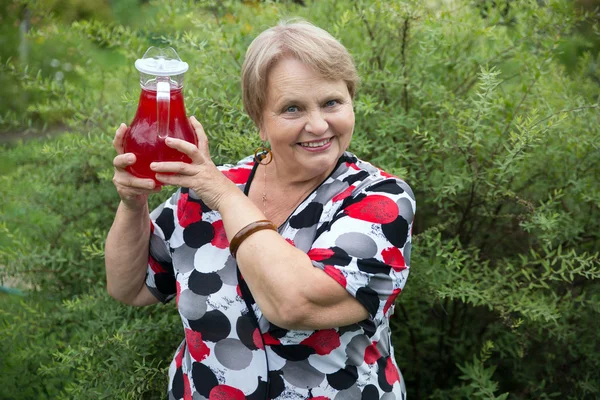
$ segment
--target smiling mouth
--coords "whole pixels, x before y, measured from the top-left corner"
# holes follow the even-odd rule
[[[329,143],[331,142],[332,138],[322,140],[318,141],[306,142],[302,142],[298,143],[300,146],[308,148],[316,148],[324,146]]]

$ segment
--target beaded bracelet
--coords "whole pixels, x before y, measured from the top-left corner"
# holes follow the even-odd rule
[[[277,227],[269,220],[259,220],[249,224],[240,230],[233,238],[230,243],[230,251],[231,255],[235,258],[238,249],[241,243],[247,238],[251,235],[261,230],[268,229],[272,230],[277,231]]]

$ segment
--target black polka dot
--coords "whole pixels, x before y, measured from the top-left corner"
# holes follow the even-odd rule
[[[189,320],[189,324],[192,330],[202,333],[202,339],[206,341],[217,342],[227,337],[231,330],[231,325],[229,320],[221,311],[213,310],[212,311],[206,312],[203,317],[197,320]]]
[[[378,260],[373,258],[367,259],[358,259],[357,262],[358,269],[362,271],[371,274],[377,274],[379,273],[389,275],[391,270],[391,268],[389,265],[385,264]]]
[[[165,207],[161,212],[156,220],[156,224],[162,229],[166,241],[170,239],[175,228],[174,215],[173,210]]]
[[[370,192],[382,192],[392,194],[400,194],[405,192],[396,181],[391,179],[388,179],[381,182],[376,183],[365,190],[365,191]]]
[[[362,287],[357,290],[356,294],[356,298],[367,310],[372,317],[374,317],[378,310],[380,301],[378,296],[376,292],[372,289],[368,287]]]
[[[358,324],[363,330],[368,337],[372,337],[376,332],[377,328],[375,325],[374,321],[370,319],[366,319],[358,323]]]
[[[217,378],[210,368],[200,363],[194,362],[192,366],[192,376],[196,390],[198,393],[207,398],[209,398],[210,392],[213,388],[219,384]],[[175,398],[179,399],[183,397],[183,392],[182,395]]]
[[[343,369],[341,369],[336,372],[331,374],[327,374],[327,380],[330,386],[338,390],[344,390],[349,388],[358,380],[358,375],[356,366],[348,365]]]
[[[348,332],[354,332],[360,330],[360,326],[357,324],[350,324],[352,325],[343,326],[338,329],[338,330],[340,337],[347,333]]]
[[[347,161],[347,162],[355,164],[358,162],[358,158],[356,156],[352,155],[349,153],[343,153],[345,154],[341,156]]]
[[[184,229],[183,234],[184,241],[189,247],[194,248],[199,248],[204,245],[211,242],[214,236],[214,230],[213,226],[209,222],[203,221],[199,221],[189,225]]]
[[[268,331],[271,336],[277,339],[279,339],[285,336],[289,331],[276,325],[272,323],[271,322]]]
[[[172,294],[176,293],[176,280],[173,274],[166,273],[158,273],[154,275],[155,285],[159,292],[167,294]]]
[[[207,296],[211,294],[215,293],[220,290],[223,284],[220,276],[216,273],[201,273],[194,269],[189,278],[188,282],[188,286],[192,292],[200,295]]]
[[[341,208],[344,209],[350,206],[351,205],[358,203],[367,197],[367,195],[363,193],[361,193],[353,197],[347,197],[342,201],[342,205]]]
[[[380,225],[384,234],[387,240],[393,245],[399,248],[402,248],[406,242],[408,234],[408,223],[402,216],[398,216],[392,223]]]
[[[352,259],[342,248],[335,246],[330,248],[334,253],[329,257],[318,261],[326,265],[330,265],[345,266],[349,265]]]
[[[299,229],[312,226],[318,223],[319,220],[323,211],[323,204],[316,202],[311,202],[300,212],[290,218],[289,223],[290,227],[295,229]]]
[[[365,386],[362,392],[362,395],[360,400],[378,400],[379,398],[379,391],[374,385],[370,384],[366,386]]]
[[[253,336],[256,329],[256,324],[253,319],[249,314],[245,314],[238,318],[236,325],[236,332],[240,340],[245,346],[251,350],[255,350],[259,349],[255,345]]]
[[[176,371],[173,378],[172,387],[172,393],[174,398],[178,399],[183,398],[184,394],[184,389],[183,374],[182,369],[181,367],[176,370]]]
[[[362,181],[363,180],[369,176],[369,173],[361,170],[356,173],[349,176],[342,180],[350,185],[351,185],[358,181]]]
[[[269,398],[274,399],[281,395],[285,389],[285,385],[282,376],[282,370],[276,371],[269,371],[268,376],[269,374]]]
[[[311,347],[304,345],[299,344],[295,345],[275,345],[270,347],[276,354],[285,359],[291,361],[301,361],[306,359],[309,355],[315,354],[315,350]]]

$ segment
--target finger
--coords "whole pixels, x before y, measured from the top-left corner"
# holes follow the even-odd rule
[[[172,173],[184,175],[195,175],[198,171],[198,167],[192,164],[181,162],[154,162],[150,164],[150,168],[154,171],[158,173]]]
[[[186,177],[181,175],[164,174],[156,173],[156,179],[164,185],[169,186],[189,187]]]
[[[123,141],[125,134],[127,130],[127,126],[123,123],[121,123],[119,127],[116,131],[115,136],[113,140],[113,146],[117,152],[117,154],[121,154],[124,152]]]
[[[196,163],[200,163],[204,162],[204,158],[199,151],[198,147],[192,143],[180,139],[174,138],[170,138],[170,137],[165,140],[167,146],[177,150],[187,155],[192,161]]]
[[[192,115],[189,120],[196,134],[198,141],[198,146],[204,154],[208,154],[208,139],[206,134],[201,123]]]
[[[133,165],[136,161],[136,156],[132,153],[128,153],[124,154],[120,154],[116,156],[113,160],[113,164],[115,168],[124,169],[128,166]]]
[[[126,192],[133,190],[135,194],[147,194],[147,191],[151,191],[156,189],[156,184],[153,179],[148,179],[138,178],[126,172],[116,173],[113,177],[113,182],[116,187],[121,191]],[[138,191],[142,190],[142,192]]]

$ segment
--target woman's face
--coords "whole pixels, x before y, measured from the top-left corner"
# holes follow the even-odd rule
[[[260,133],[261,139],[269,141],[278,170],[289,174],[298,180],[324,179],[333,169],[337,161],[349,145],[352,136],[355,121],[351,97],[343,80],[330,81],[323,78],[309,67],[294,58],[285,58],[278,61],[269,71],[267,96]]]

